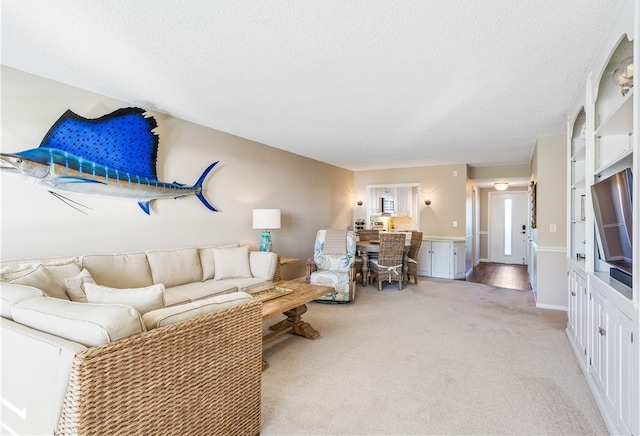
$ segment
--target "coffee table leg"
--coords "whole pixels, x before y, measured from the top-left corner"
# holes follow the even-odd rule
[[[301,316],[307,311],[307,306],[304,304],[288,311],[284,312],[284,315],[288,318],[269,327],[272,331],[280,331],[289,330],[289,332],[310,339],[315,339],[320,336],[320,333],[316,330],[308,323],[301,320]]]

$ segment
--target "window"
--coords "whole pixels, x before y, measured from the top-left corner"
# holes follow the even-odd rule
[[[512,199],[508,198],[504,200],[504,256],[512,256]]]

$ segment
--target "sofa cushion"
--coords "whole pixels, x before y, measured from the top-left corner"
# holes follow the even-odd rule
[[[86,268],[96,282],[101,285],[117,288],[136,288],[154,285],[147,257],[145,253],[126,253],[124,254],[102,255],[88,255],[82,256],[82,267]]]
[[[65,290],[63,276],[67,274],[67,278],[78,274],[81,271],[77,265],[73,264],[68,267],[62,266],[48,267],[40,264],[36,269],[19,278],[10,281],[10,283],[31,286],[43,290],[48,296],[65,300],[69,300]]]
[[[174,305],[176,301],[181,302],[185,302],[194,301],[210,297],[216,295],[238,291],[237,287],[231,282],[226,280],[222,281],[209,280],[205,282],[194,282],[165,289],[165,303],[166,307]]]
[[[252,277],[249,262],[249,246],[244,246],[240,247],[234,248],[213,249],[215,270],[214,280],[221,280],[231,278],[248,278]]]
[[[12,309],[12,316],[15,322],[91,347],[100,345],[136,334],[142,333],[145,329],[140,314],[130,306],[120,305],[108,305],[74,302],[51,298],[31,298],[17,303]]]
[[[130,306],[137,310],[140,314],[165,307],[164,300],[164,284],[158,284],[143,288],[123,289],[118,289],[89,283],[85,283],[86,298],[89,303],[114,304],[121,304]]]
[[[256,277],[251,278],[237,278],[227,279],[222,282],[237,287],[238,291],[246,291],[252,288],[263,285],[269,283],[269,281]]]
[[[204,247],[199,249],[199,252],[203,274],[202,281],[213,279],[215,274],[215,267],[214,260],[213,249],[231,248],[235,248],[240,245],[237,243],[222,244],[224,245]]]
[[[87,302],[86,294],[83,286],[87,283],[97,284],[85,267],[79,274],[73,277],[67,278],[64,280],[65,288],[66,293],[72,301]]]
[[[197,247],[183,249],[158,251],[147,251],[146,254],[151,270],[152,277],[155,284],[162,283],[167,287],[175,286],[196,281],[201,281],[203,274]]]
[[[149,312],[143,315],[143,320],[148,330],[172,324],[213,312],[252,301],[254,299],[249,294],[242,292],[236,292],[228,294],[220,295],[189,303],[157,310]]]
[[[45,293],[41,290],[37,288],[18,284],[6,283],[2,283],[0,286],[0,315],[5,318],[12,319],[11,310],[14,305],[24,300],[37,297],[45,297]]]

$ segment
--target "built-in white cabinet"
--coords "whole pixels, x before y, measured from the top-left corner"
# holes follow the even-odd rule
[[[586,273],[583,268],[570,261],[568,273],[568,287],[569,291],[568,300],[568,328],[570,332],[569,339],[576,355],[579,359],[582,367],[586,369],[587,363],[588,328],[588,305],[589,299],[587,291],[587,282]]]
[[[637,342],[640,326],[640,204],[637,197],[640,192],[640,148],[636,130],[640,125],[640,96],[633,86],[621,86],[622,81],[614,79],[628,58],[639,59],[640,44],[634,43],[640,32],[640,0],[623,0],[620,4],[616,21],[610,25],[611,32],[604,43],[602,53],[597,53],[589,75],[584,80],[584,91],[579,95],[567,121],[567,238],[568,276],[567,287],[568,309],[566,334],[609,431],[613,434],[640,434],[640,354]],[[631,278],[621,278],[609,273],[613,267],[631,272]],[[607,180],[620,177],[629,182],[617,182],[609,187]],[[620,195],[625,192],[634,198],[628,205]]]
[[[465,278],[466,273],[465,268],[465,242],[461,241],[432,239],[424,239],[417,259],[418,265],[418,275],[422,276],[439,278],[454,279],[460,279]]]

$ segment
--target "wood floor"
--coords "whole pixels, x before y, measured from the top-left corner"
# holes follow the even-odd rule
[[[515,289],[527,291],[531,290],[528,273],[526,265],[517,265],[493,263],[485,263],[483,262],[474,268],[473,273],[467,279],[467,281],[495,286],[499,287]]]

